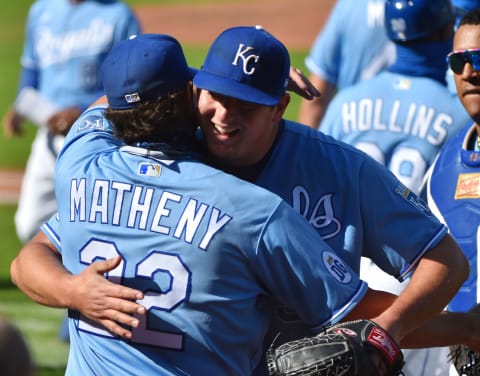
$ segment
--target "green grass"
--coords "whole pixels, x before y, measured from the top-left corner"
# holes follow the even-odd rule
[[[68,350],[68,345],[58,340],[58,332],[60,323],[63,317],[64,311],[41,306],[31,301],[10,282],[9,266],[21,246],[15,235],[12,218],[16,205],[0,205],[0,315],[8,318],[15,323],[26,339],[35,362],[38,367],[38,376],[57,376],[64,374]]]
[[[57,336],[59,327],[64,311],[41,306],[29,300],[10,282],[9,267],[12,260],[20,249],[21,245],[15,234],[13,220],[15,205],[0,205],[0,313],[13,321],[24,335],[31,350],[39,370],[37,376],[55,376],[63,375],[68,352],[68,346],[58,340]],[[25,17],[32,0],[0,1],[0,119],[4,115],[15,97],[16,88],[19,72],[19,62],[23,41]],[[3,131],[0,132],[0,169],[23,169],[25,165],[36,128],[32,125],[26,124],[24,137],[20,138],[6,139],[3,135]],[[185,45],[184,50],[190,65],[194,67],[200,67],[207,51],[208,46],[195,46]],[[196,3],[201,1],[189,0],[130,0],[126,2],[133,6],[140,4],[163,4]],[[292,93],[292,100],[286,114],[286,118],[295,119],[297,115],[300,98]],[[306,51],[291,51],[292,64],[306,71],[303,62]],[[227,0],[202,0],[202,2],[219,2]]]

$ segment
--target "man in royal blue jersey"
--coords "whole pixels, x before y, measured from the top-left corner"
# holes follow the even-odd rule
[[[428,181],[427,192],[428,203],[434,214],[449,226],[450,233],[456,239],[469,260],[470,264],[470,275],[448,306],[449,311],[467,312],[480,302],[478,275],[478,253],[480,241],[479,223],[480,193],[479,189],[480,173],[480,32],[480,9],[475,9],[465,15],[460,22],[454,38],[453,50],[448,56],[448,60],[454,79],[458,97],[472,119],[473,123],[462,129],[444,145],[432,167]]]
[[[105,91],[109,104],[91,107],[75,122],[67,137],[56,166],[58,211],[20,254],[12,266],[12,277],[20,287],[24,286],[17,270],[24,262],[36,264],[36,254],[57,263],[60,254],[64,267],[73,275],[79,275],[96,260],[115,259],[115,268],[106,273],[109,280],[142,291],[140,315],[130,319],[131,335],[127,340],[116,337],[73,308],[69,314],[70,350],[66,375],[142,374],[175,375],[180,374],[249,375],[261,356],[262,344],[274,303],[287,305],[313,327],[321,328],[346,316],[364,296],[367,287],[355,274],[321,239],[311,226],[286,203],[270,192],[217,170],[199,162],[195,134],[196,123],[190,72],[178,41],[169,36],[147,34],[115,45],[103,64]],[[281,44],[272,39],[261,44],[275,58],[280,74],[287,78],[290,65],[288,54]],[[51,293],[61,291],[66,301],[71,293],[68,283],[54,285],[61,279],[50,273]],[[269,93],[269,100],[279,100],[285,89],[284,85]],[[66,304],[70,309],[82,304],[77,301]]]

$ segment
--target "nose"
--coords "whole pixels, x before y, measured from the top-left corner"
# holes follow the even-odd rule
[[[467,62],[464,67],[461,76],[462,74],[462,78],[478,77],[480,75],[480,71],[476,70],[471,63]]]

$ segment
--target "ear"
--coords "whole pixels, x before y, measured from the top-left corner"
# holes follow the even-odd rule
[[[290,102],[290,95],[286,92],[281,98],[279,103],[274,107],[275,111],[274,118],[275,122],[280,122],[285,112],[287,107]]]

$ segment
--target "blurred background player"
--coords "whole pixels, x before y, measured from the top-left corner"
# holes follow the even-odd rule
[[[140,25],[133,11],[123,1],[111,0],[37,0],[30,8],[25,29],[25,38],[21,62],[21,70],[18,94],[31,93],[35,88],[36,99],[47,104],[52,110],[38,130],[28,159],[15,218],[15,224],[18,237],[23,242],[28,241],[51,215],[56,212],[56,204],[54,194],[54,166],[57,155],[63,143],[64,136],[78,116],[103,93],[100,71],[99,67],[107,53],[114,44],[130,36],[140,33]],[[21,114],[17,107],[24,108],[23,103],[16,103],[3,118],[5,136],[18,136],[22,134],[22,122],[26,119],[38,119],[39,114]],[[48,106],[44,104],[37,106],[32,102],[25,106],[38,111]]]
[[[454,78],[458,97],[470,116],[473,123],[462,129],[443,146],[432,168],[427,185],[428,197],[428,203],[434,214],[444,223],[448,225],[450,233],[457,241],[469,260],[470,264],[470,272],[469,277],[447,307],[449,311],[464,312],[471,310],[480,300],[479,286],[478,279],[479,275],[478,252],[480,244],[480,138],[480,7],[468,13],[461,19],[455,34],[452,52],[448,56],[448,62]],[[453,368],[450,373],[457,374]]]
[[[6,137],[22,135],[22,121],[30,118],[40,122],[30,153],[24,174],[17,208],[14,218],[17,235],[22,242],[26,242],[36,234],[40,227],[57,209],[54,191],[54,168],[56,159],[64,141],[64,136],[81,112],[103,94],[100,66],[107,53],[114,44],[132,35],[139,34],[141,27],[133,11],[123,1],[111,0],[38,0],[30,7],[25,30],[25,38],[21,62],[22,66],[18,91],[19,98],[31,98],[24,93],[35,93],[34,97],[26,103],[18,103],[10,109],[3,120]],[[67,341],[66,320],[60,330],[60,339]],[[52,112],[40,115],[38,112],[44,111],[47,106]],[[29,114],[24,111],[38,111]]]
[[[365,152],[390,169],[402,183],[417,194],[420,192],[424,176],[439,150],[448,138],[469,121],[468,115],[458,100],[453,100],[446,85],[445,73],[447,69],[445,57],[451,49],[455,16],[449,0],[420,0],[413,2],[401,0],[387,0],[385,10],[386,33],[395,44],[397,59],[386,71],[369,80],[361,82],[338,93],[330,104],[320,127],[322,131]],[[424,21],[431,18],[431,22]]]
[[[395,50],[393,45],[386,34],[384,26],[384,0],[338,0],[333,9],[326,23],[314,42],[311,50],[304,63],[310,72],[309,78],[322,95],[312,100],[302,100],[299,115],[299,122],[317,129],[331,100],[337,92],[362,80],[371,78],[391,64],[395,58]]]

